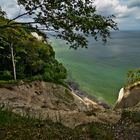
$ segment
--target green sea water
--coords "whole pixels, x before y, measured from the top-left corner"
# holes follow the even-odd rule
[[[129,69],[136,68],[140,67],[140,32],[138,31],[121,31],[117,32],[113,32],[112,35],[112,39],[109,40],[105,46],[101,41],[95,42],[90,36],[89,41],[88,49],[79,49],[77,50],[69,49],[69,46],[66,45],[64,41],[53,38],[50,39],[55,50],[57,59],[64,64],[68,71],[70,77],[79,84],[81,89],[87,92],[88,94],[93,95],[99,99],[100,100],[110,104],[114,104],[117,98],[120,89],[126,82],[127,77],[127,73]]]

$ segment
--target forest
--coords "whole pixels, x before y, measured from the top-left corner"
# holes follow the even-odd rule
[[[7,80],[5,81],[12,80],[36,80],[53,81],[57,82],[58,81],[62,81],[66,78],[67,74],[67,72],[64,66],[55,59],[55,53],[52,47],[46,40],[46,35],[38,30],[33,29],[31,26],[23,25],[18,25],[18,27],[14,28],[9,27],[1,29],[0,42],[0,80]],[[8,22],[8,19],[4,18],[1,13],[0,20],[0,24],[1,26]],[[31,34],[35,33],[41,36],[41,39],[38,39]]]

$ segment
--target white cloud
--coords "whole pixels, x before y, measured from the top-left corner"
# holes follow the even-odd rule
[[[128,5],[125,5],[121,4],[119,0],[95,0],[94,4],[96,5],[97,9],[97,10],[106,15],[110,15],[113,14],[118,17],[122,16],[129,12],[129,10],[127,6]]]
[[[18,5],[17,2],[17,0],[0,0],[0,5],[3,10],[6,11],[8,18],[13,18],[17,16],[25,11],[23,7]]]
[[[95,0],[94,5],[96,5],[97,9],[97,11],[98,11],[102,14],[107,16],[110,15],[114,14],[116,16],[116,20],[118,23],[120,28],[122,29],[126,29],[129,28],[127,29],[134,28],[132,29],[139,28],[140,30],[140,27],[138,27],[139,18],[140,18],[139,14],[140,12],[140,0]]]

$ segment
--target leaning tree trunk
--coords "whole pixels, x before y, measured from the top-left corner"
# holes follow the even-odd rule
[[[11,42],[10,46],[11,54],[12,64],[13,68],[13,72],[14,80],[18,79],[16,77],[16,66],[15,61],[13,48],[13,44]]]

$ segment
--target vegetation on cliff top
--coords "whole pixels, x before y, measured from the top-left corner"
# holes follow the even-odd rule
[[[140,81],[140,68],[135,68],[137,69],[133,69],[129,70],[128,75],[127,73],[128,78],[127,83],[129,85],[131,85],[139,81]]]
[[[25,79],[36,80],[53,81],[58,82],[56,81],[61,81],[66,78],[67,74],[66,70],[62,64],[58,62],[55,58],[55,52],[54,52],[52,47],[44,40],[46,39],[42,37],[42,40],[39,40],[33,36],[32,36],[31,32],[35,30],[30,27],[21,25],[16,28],[6,27],[8,28],[1,29],[3,33],[0,36],[0,80],[7,80],[5,81],[12,80],[16,80]],[[0,17],[0,25],[2,25],[6,22],[9,21],[3,17]],[[41,31],[36,30],[38,33],[45,36],[46,35],[40,32]]]

